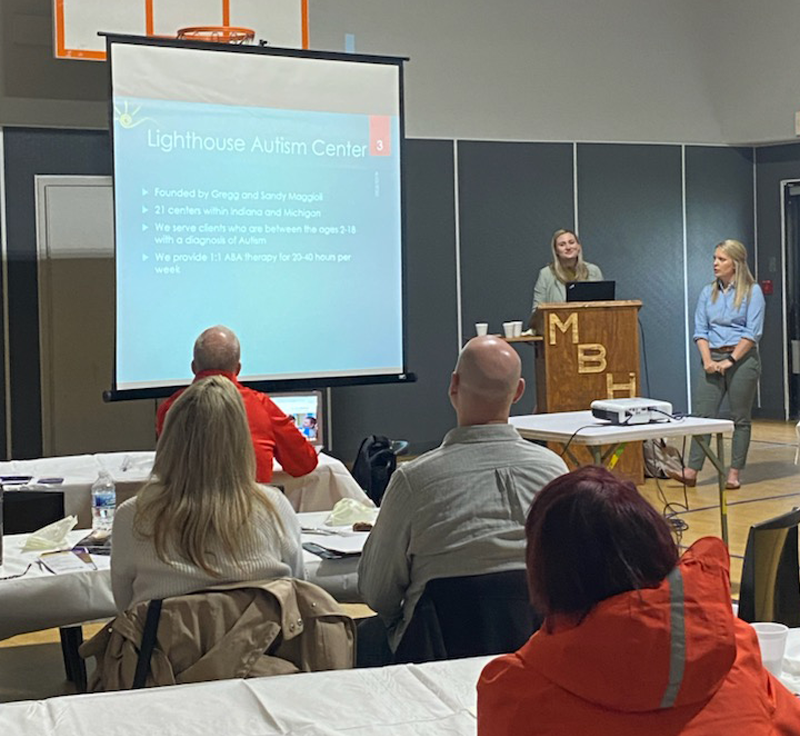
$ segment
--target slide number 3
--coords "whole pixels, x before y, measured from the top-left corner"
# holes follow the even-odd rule
[[[375,156],[391,156],[391,118],[388,116],[370,116],[369,120],[370,130],[370,155]]]

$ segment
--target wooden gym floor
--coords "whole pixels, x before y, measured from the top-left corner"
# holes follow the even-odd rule
[[[732,589],[733,598],[737,597],[747,536],[750,526],[800,506],[800,467],[794,464],[797,441],[795,422],[762,421],[754,422],[747,467],[741,472],[742,485],[739,490],[728,491],[728,518]],[[660,511],[664,511],[668,501],[676,517],[688,526],[683,532],[676,532],[680,543],[684,548],[703,536],[720,536],[719,492],[716,470],[707,461],[698,478],[698,486],[684,490],[682,484],[671,480],[648,479],[640,491]],[[726,457],[730,458],[730,441],[725,446]],[[688,441],[684,455],[688,458]],[[682,445],[675,443],[680,450]]]
[[[800,466],[794,466],[797,437],[794,423],[755,421],[748,467],[742,473],[743,486],[738,491],[728,491],[730,547],[732,558],[732,594],[736,599],[741,573],[741,562],[750,525],[770,518],[800,505]],[[65,679],[57,629],[16,637],[0,642],[0,702],[43,698],[75,692]],[[648,479],[640,491],[662,512],[668,502],[687,527],[679,536],[683,547],[704,536],[720,534],[717,481],[713,467],[707,463],[695,488],[684,491],[682,485],[673,481]],[[365,606],[347,606],[352,616],[359,617],[369,612]],[[84,627],[84,635],[87,639],[99,628],[99,624]]]

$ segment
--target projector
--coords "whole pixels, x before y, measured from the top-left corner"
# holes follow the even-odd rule
[[[599,419],[607,420],[616,425],[634,425],[669,421],[672,416],[672,406],[669,402],[638,397],[636,398],[598,400],[591,402],[591,408],[593,416]]]

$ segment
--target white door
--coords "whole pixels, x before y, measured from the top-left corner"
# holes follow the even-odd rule
[[[102,392],[111,388],[114,348],[114,310],[115,288],[112,181],[110,177],[80,176],[36,176],[39,287],[43,454],[47,456],[116,451],[154,449],[155,399],[105,403]]]

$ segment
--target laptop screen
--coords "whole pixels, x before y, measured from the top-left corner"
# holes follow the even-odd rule
[[[294,420],[300,432],[316,447],[323,447],[323,428],[324,424],[322,391],[310,391],[312,392],[282,393],[270,394],[270,397],[283,412]]]
[[[615,298],[615,281],[575,281],[566,283],[566,302],[589,301],[613,301]]]

